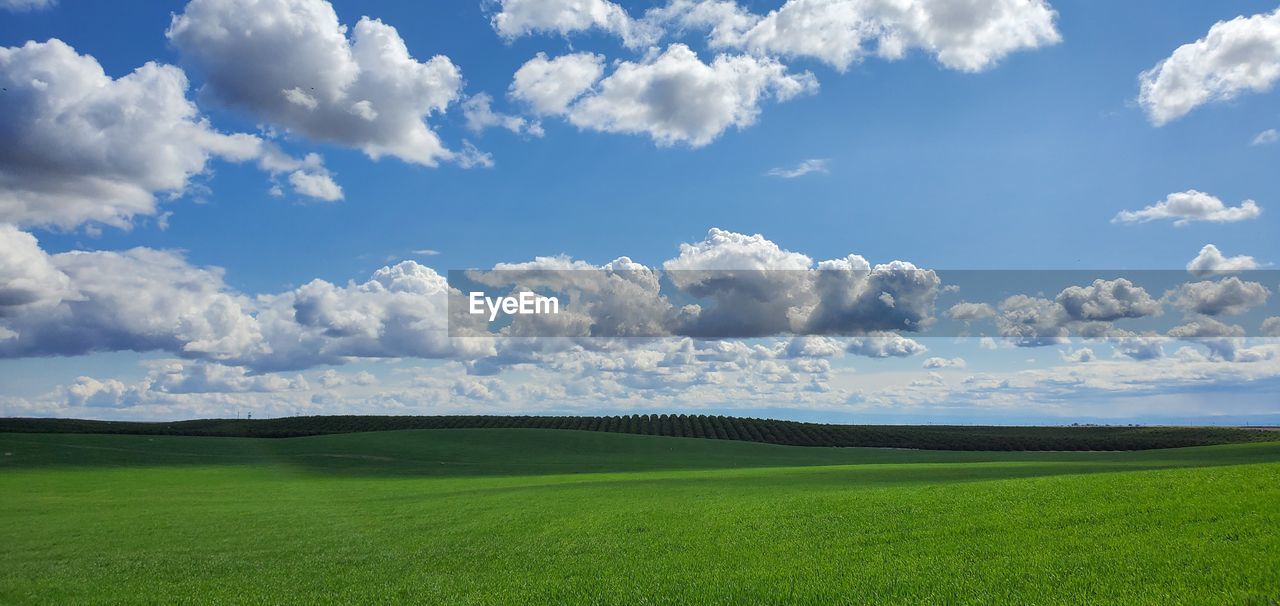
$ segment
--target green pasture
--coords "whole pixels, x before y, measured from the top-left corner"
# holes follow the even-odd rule
[[[781,446],[749,442],[542,429],[450,429],[360,433],[277,439],[75,434],[0,434],[0,603],[234,603],[645,604],[922,603],[933,604],[1280,604],[1280,443],[1270,442],[1128,452],[963,452]]]

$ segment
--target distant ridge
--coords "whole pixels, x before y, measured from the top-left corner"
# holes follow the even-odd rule
[[[881,425],[839,425],[752,418],[682,414],[678,415],[572,416],[314,416],[267,419],[205,419],[169,422],[134,422],[36,418],[0,418],[0,432],[25,433],[93,433],[232,437],[283,438],[330,434],[418,429],[498,428],[563,429],[695,438],[736,440],[785,445],[821,447],[881,447],[938,450],[1138,450],[1280,440],[1280,430],[1207,427],[1136,427],[1114,426],[1045,427]]]

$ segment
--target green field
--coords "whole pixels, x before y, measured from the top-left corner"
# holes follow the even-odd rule
[[[79,434],[0,434],[0,603],[294,603],[411,602],[452,604],[681,603],[1280,604],[1280,442],[1124,452],[963,452],[795,447],[748,442],[541,429],[452,429],[343,434],[281,439]]]

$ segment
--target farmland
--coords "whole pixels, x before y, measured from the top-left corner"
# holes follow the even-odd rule
[[[1131,452],[996,452],[794,447],[748,442],[545,429],[454,429],[353,433],[277,439],[136,435],[0,433],[0,603],[142,602],[341,603],[370,600],[448,603],[751,603],[816,602],[1271,604],[1280,596],[1280,444],[1265,442]]]

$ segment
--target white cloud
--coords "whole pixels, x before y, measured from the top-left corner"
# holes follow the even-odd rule
[[[276,295],[258,297],[258,308],[255,318],[261,329],[266,352],[247,355],[244,362],[256,368],[271,370],[300,369],[322,364],[340,364],[351,358],[380,358],[395,357],[446,358],[491,355],[495,344],[493,339],[450,338],[448,334],[448,298],[451,292],[444,277],[429,268],[412,261],[403,262],[379,269],[366,282],[353,282],[340,286],[321,280],[314,280],[294,290]]]
[[[14,12],[23,12],[43,10],[51,8],[57,4],[57,0],[0,0],[0,9],[8,10]]]
[[[1280,317],[1269,317],[1263,321],[1260,327],[1259,333],[1261,336],[1273,338],[1280,337]]]
[[[464,140],[462,149],[453,155],[453,159],[460,167],[469,169],[477,167],[488,168],[492,168],[494,165],[492,154],[482,151],[469,141]]]
[[[990,304],[984,303],[974,303],[962,301],[949,308],[945,313],[948,318],[961,321],[975,321],[995,317],[996,313],[994,308]]]
[[[69,278],[57,268],[39,246],[36,238],[9,225],[0,224],[0,318],[20,312],[24,306],[39,304],[46,301],[56,301],[70,294]]]
[[[769,170],[765,175],[788,179],[800,177],[812,173],[829,173],[827,165],[829,160],[823,159],[807,159],[792,167],[777,167]]]
[[[408,357],[443,358],[491,354],[493,340],[449,339],[447,332],[448,287],[443,277],[411,260],[377,270],[369,281],[338,286],[318,279],[287,293],[249,297],[226,286],[220,268],[191,266],[179,253],[140,248],[119,252],[70,252],[50,255],[37,249],[31,235],[8,228],[0,229],[0,276],[7,279],[0,308],[0,326],[12,335],[0,341],[0,357],[75,355],[101,351],[166,351],[186,357],[263,370],[299,369],[322,364],[341,364],[351,358]]]
[[[344,194],[340,186],[326,173],[309,172],[298,170],[289,174],[289,181],[291,185],[299,194],[324,201],[334,201],[342,199]]]
[[[843,346],[839,340],[822,336],[802,336],[791,339],[786,346],[786,355],[790,357],[810,357],[821,358],[839,355],[843,350]]]
[[[1199,276],[1217,273],[1227,273],[1255,269],[1259,266],[1253,256],[1241,255],[1227,258],[1214,244],[1206,244],[1195,258],[1188,262],[1186,269],[1193,275]]]
[[[1257,134],[1251,141],[1251,145],[1255,146],[1264,145],[1268,145],[1280,141],[1280,132],[1275,129],[1267,129]]]
[[[509,93],[513,98],[526,102],[535,113],[542,115],[557,115],[565,113],[571,103],[585,93],[602,77],[604,70],[604,56],[588,53],[575,53],[548,59],[545,53],[539,53],[515,71]]]
[[[931,357],[924,361],[922,367],[926,369],[959,368],[965,368],[967,365],[966,361],[962,358],[957,357],[953,358]]]
[[[500,354],[519,361],[540,348],[613,347],[613,341],[588,335],[693,335],[716,338],[783,335],[788,333],[851,334],[866,337],[857,344],[865,354],[920,351],[914,342],[877,331],[921,325],[937,286],[933,273],[899,262],[841,272],[784,249],[764,238],[713,229],[703,242],[683,245],[681,255],[664,266],[681,289],[714,305],[677,307],[660,294],[657,273],[624,257],[599,267],[562,258],[544,258],[528,264],[500,264],[494,269],[517,274],[523,269],[597,269],[571,285],[582,305],[556,317],[578,340],[537,339],[525,341],[496,337],[449,337],[448,299],[462,295],[449,289],[443,276],[411,260],[379,269],[368,281],[337,285],[319,279],[280,294],[245,295],[227,286],[220,268],[193,266],[178,252],[139,248],[122,251],[46,253],[31,235],[5,225],[0,230],[0,357],[83,354],[106,351],[165,351],[184,357],[269,372],[344,363],[356,358],[455,358],[471,361]],[[520,318],[508,328],[509,336],[548,334],[541,318]],[[738,294],[756,303],[739,305]],[[815,357],[817,353],[797,351],[796,356]]]
[[[61,285],[62,292],[31,302],[0,321],[16,336],[0,342],[0,354],[7,357],[37,355],[74,355],[98,351],[128,350],[141,351],[160,350],[194,356],[217,358],[242,356],[261,342],[260,330],[253,318],[246,313],[253,303],[249,298],[227,291],[219,269],[192,267],[176,253],[137,248],[120,252],[71,252],[45,256],[42,262],[52,266],[58,274],[50,277],[52,284]],[[22,247],[23,234],[5,233],[0,249]]]
[[[590,55],[570,55],[574,60],[561,64],[565,57],[550,61],[539,55],[519,70],[512,85],[512,95],[530,102],[538,113],[562,113],[570,123],[581,128],[613,133],[648,134],[660,147],[683,143],[693,147],[705,146],[729,128],[743,128],[756,122],[762,101],[771,98],[781,102],[817,89],[816,79],[809,73],[790,73],[776,60],[746,56],[719,55],[710,63],[704,63],[684,44],[672,44],[664,51],[637,62],[619,61],[611,74],[593,85],[599,73],[591,68],[602,60]]]
[[[1252,200],[1246,200],[1236,207],[1228,207],[1218,198],[1209,194],[1195,190],[1188,190],[1169,194],[1166,199],[1137,211],[1123,210],[1112,219],[1112,223],[1143,223],[1155,220],[1166,219],[1174,220],[1174,226],[1182,226],[1195,221],[1222,223],[1235,222],[1257,218],[1263,210]]]
[[[740,270],[807,270],[812,264],[812,259],[805,255],[783,249],[760,234],[746,235],[712,227],[703,240],[695,243],[681,243],[677,257],[664,263],[664,269],[671,271]]]
[[[1271,293],[1266,287],[1257,282],[1242,281],[1237,277],[1230,277],[1216,281],[1205,281],[1183,284],[1177,290],[1169,292],[1166,296],[1174,306],[1186,312],[1210,316],[1223,315],[1238,315],[1265,303]]]
[[[1181,117],[1204,103],[1229,100],[1247,92],[1266,92],[1280,76],[1280,9],[1272,12],[1215,23],[1204,38],[1178,47],[1170,56],[1139,76],[1140,90],[1138,100],[1153,124],[1159,126]]]
[[[1163,345],[1169,340],[1163,337],[1150,335],[1141,336],[1129,334],[1123,331],[1115,331],[1119,334],[1108,337],[1107,341],[1112,345],[1116,356],[1122,356],[1141,361],[1163,358],[1165,354]]]
[[[1086,322],[1108,322],[1124,318],[1139,318],[1159,314],[1161,310],[1159,303],[1142,288],[1123,278],[1113,280],[1096,280],[1089,286],[1071,286],[1061,291],[1055,300],[1065,311],[1071,320]]]
[[[873,333],[872,335],[863,337],[849,337],[846,352],[856,355],[874,358],[901,357],[907,357],[927,352],[928,348],[916,341],[894,333]]]
[[[348,385],[367,386],[377,385],[379,381],[377,377],[367,371],[359,371],[353,374],[347,373],[341,373],[333,369],[327,369],[319,375],[319,382],[322,387],[330,389]]]
[[[711,307],[698,307],[684,329],[689,335],[710,336],[723,334],[764,335],[791,329],[789,310],[805,302],[805,293],[808,289],[806,273],[813,262],[808,256],[783,249],[759,234],[747,235],[713,228],[701,242],[681,244],[679,256],[665,262],[663,268],[676,287],[697,297],[715,300],[717,304]]]
[[[1056,13],[1044,0],[991,0],[983,2],[939,2],[927,0],[790,0],[762,17],[751,13],[733,2],[722,0],[676,0],[666,7],[650,13],[653,20],[673,23],[682,29],[711,28],[709,42],[716,47],[740,49],[763,56],[810,57],[823,61],[843,71],[869,54],[897,60],[913,49],[925,50],[946,67],[967,72],[984,71],[1012,52],[1055,44],[1062,39],[1055,26]]]
[[[133,216],[156,214],[157,194],[183,193],[192,177],[206,170],[210,158],[217,157],[240,161],[258,157],[262,143],[251,135],[219,133],[198,115],[197,107],[186,98],[187,80],[181,69],[151,62],[116,80],[107,75],[93,57],[80,54],[56,38],[45,43],[29,42],[22,47],[0,48],[0,80],[8,91],[0,97],[0,130],[6,133],[6,144],[0,147],[0,222],[71,229],[88,221],[124,227]]]
[[[499,0],[499,10],[491,18],[491,23],[499,35],[508,40],[532,33],[557,33],[563,36],[591,29],[598,29],[616,35],[629,47],[639,47],[655,42],[661,32],[650,24],[632,19],[621,6],[607,0]]]
[[[1068,325],[1070,321],[1063,307],[1055,302],[1043,298],[1024,295],[1012,295],[999,304],[1000,314],[996,319],[1000,335],[1007,338],[1015,339],[1015,343],[1020,346],[1041,346],[1062,343],[1069,334]]]
[[[917,330],[927,323],[940,282],[935,273],[901,261],[873,266],[857,255],[814,263],[808,256],[783,249],[759,234],[750,236],[713,228],[702,242],[681,245],[679,256],[664,263],[667,278],[678,288],[706,302],[681,310],[678,332],[702,337],[771,335],[780,333],[864,335],[874,331]]]
[[[450,290],[443,276],[411,260],[382,268],[367,280],[338,284],[318,280],[282,293],[247,296],[227,286],[218,268],[194,267],[177,253],[144,249],[115,252],[44,253],[30,235],[10,227],[0,234],[0,330],[0,357],[71,355],[107,350],[166,351],[183,360],[155,362],[142,382],[86,378],[68,386],[62,396],[72,406],[110,406],[143,414],[163,406],[198,406],[190,394],[208,394],[207,406],[256,401],[212,396],[256,394],[282,407],[339,405],[378,380],[365,375],[318,372],[306,379],[279,373],[380,358],[444,358],[458,361],[439,365],[414,389],[379,384],[379,402],[359,400],[362,410],[402,410],[415,404],[508,406],[525,397],[531,406],[581,403],[647,406],[712,401],[780,405],[842,405],[852,394],[830,379],[841,355],[884,358],[920,355],[928,349],[914,339],[879,328],[885,325],[904,326],[902,313],[922,326],[939,286],[933,273],[900,261],[874,266],[856,255],[820,263],[759,236],[712,229],[703,240],[682,245],[680,254],[662,267],[673,283],[699,299],[758,302],[693,310],[674,306],[660,295],[657,272],[623,257],[599,267],[559,256],[499,266],[524,285],[546,269],[596,269],[592,272],[563,272],[593,305],[583,313],[588,327],[614,322],[610,333],[626,334],[625,326],[658,323],[635,334],[687,330],[696,319],[712,338],[614,339],[591,337],[588,330],[572,338],[509,338],[519,332],[488,338],[450,338],[447,324]],[[1055,331],[1154,314],[1145,292],[1120,279],[1064,289],[1055,300],[1029,297],[1004,302],[1000,321],[1015,324],[1001,333],[1036,341],[1045,333],[1022,334],[1022,326]],[[1276,353],[1264,346],[1246,347],[1241,328],[1198,315],[1162,337],[1109,330],[1098,333],[1120,356],[1164,363],[1160,343],[1172,338],[1193,339],[1202,361],[1244,363],[1272,360]],[[950,373],[939,373],[916,385],[867,396],[873,401],[902,401],[953,394]],[[1228,311],[1234,298],[1214,295],[1197,299],[1214,303],[1189,308],[1192,313]],[[1060,352],[1067,361],[1116,365],[1082,349]],[[921,362],[928,369],[961,368],[960,358],[932,358]],[[1046,379],[1032,393],[1059,393],[1063,386]],[[1104,383],[1101,373],[1088,381]]]
[[[826,334],[860,334],[870,331],[916,331],[926,327],[933,322],[931,315],[942,282],[934,271],[917,267],[911,263],[897,260],[872,266],[860,255],[849,255],[844,258],[820,261],[813,276],[813,304],[792,314],[803,332]]]
[[[431,114],[444,111],[459,95],[462,79],[459,69],[444,55],[421,62],[413,58],[395,28],[376,19],[361,18],[348,40],[347,28],[339,23],[331,5],[323,0],[192,0],[180,15],[175,15],[166,35],[185,59],[197,67],[206,78],[205,89],[217,99],[306,137],[360,149],[372,159],[387,155],[412,163],[435,167],[442,160],[459,160],[460,153],[448,149],[425,121]]]
[[[143,382],[139,384],[139,392],[161,392],[169,394],[208,393],[276,392],[308,389],[308,384],[301,375],[287,376],[272,373],[252,374],[245,368],[205,362],[193,362],[177,360],[150,363],[152,368]]]
[[[541,137],[544,133],[540,124],[536,121],[531,121],[519,116],[509,115],[496,112],[492,110],[492,97],[486,93],[479,93],[466,99],[462,104],[462,108],[467,125],[470,130],[479,133],[491,127],[500,127],[517,134],[523,134],[535,137]]]
[[[1091,415],[1121,418],[1145,414],[1169,414],[1170,398],[1158,398],[1154,409],[1144,408],[1150,401],[1141,397],[1184,393],[1189,388],[1202,388],[1207,385],[1239,387],[1256,381],[1273,381],[1280,376],[1280,358],[1274,345],[1236,350],[1232,362],[1219,355],[1209,358],[1189,346],[1173,357],[1142,362],[1124,361],[1101,361],[1003,373],[983,373],[955,382],[933,380],[867,391],[861,401],[864,406],[890,406],[895,407],[927,405],[980,407],[990,410],[1011,409],[1026,412],[1028,404],[1046,406],[1049,415]],[[1193,414],[1217,414],[1227,411],[1235,400],[1226,403],[1215,397],[1212,404],[1187,410]]]
[[[1141,318],[1160,315],[1163,311],[1159,301],[1153,298],[1142,288],[1123,278],[1112,280],[1096,280],[1088,286],[1073,286],[1063,289],[1053,300],[1019,294],[1008,297],[1000,303],[996,324],[1001,336],[1014,340],[1015,345],[1026,347],[1046,346],[1065,342],[1069,336],[1101,337],[1112,336],[1124,331],[1116,331],[1111,324],[1115,320]]]
[[[1060,352],[1060,356],[1063,361],[1071,363],[1085,363],[1092,362],[1098,358],[1091,348],[1083,347],[1078,349],[1070,349]]]
[[[1169,336],[1187,340],[1193,340],[1197,343],[1206,347],[1214,357],[1230,361],[1237,360],[1244,345],[1244,328],[1238,325],[1228,324],[1212,318],[1203,316],[1173,328],[1168,331]]]
[[[127,387],[121,380],[109,379],[102,381],[82,375],[66,388],[67,401],[72,405],[86,407],[125,407],[141,400],[136,388]]]

